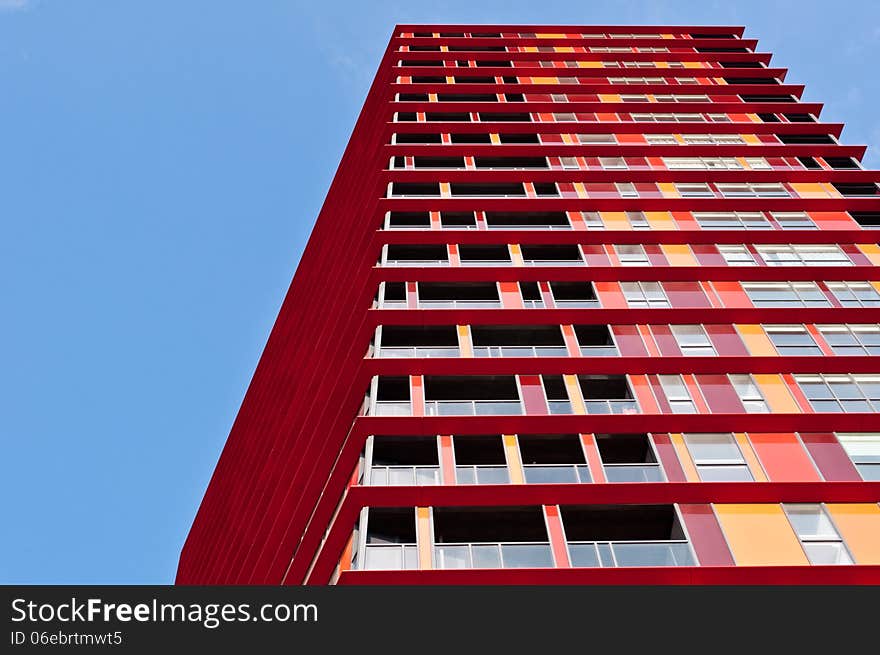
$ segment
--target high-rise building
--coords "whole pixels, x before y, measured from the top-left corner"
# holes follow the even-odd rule
[[[862,168],[863,147],[838,143],[843,125],[820,120],[821,104],[799,100],[802,93],[739,26],[517,26],[397,25],[181,556],[179,583],[783,583],[880,582],[880,363],[880,173]]]

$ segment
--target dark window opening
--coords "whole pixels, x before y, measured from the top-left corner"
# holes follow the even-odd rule
[[[464,168],[465,164],[463,157],[430,157],[416,156],[414,159],[414,167],[417,169],[455,169]]]
[[[516,380],[514,376],[425,376],[425,397],[429,400],[519,400]]]
[[[496,283],[466,282],[455,283],[437,282],[419,282],[418,287],[418,295],[421,300],[485,300],[498,301],[498,296]]]
[[[475,326],[471,330],[474,346],[551,346],[564,348],[564,341],[559,326],[555,325],[549,326]]]
[[[653,464],[657,462],[647,434],[595,434],[598,449],[603,463],[612,465],[617,464]]]
[[[430,227],[430,217],[429,212],[390,212],[389,221],[389,226],[395,228],[426,228]]]
[[[844,183],[832,182],[832,186],[844,196],[848,197],[869,196],[873,196],[878,195],[878,186],[874,183]]]
[[[549,168],[546,157],[475,157],[475,162],[476,168],[513,169],[544,169]]]
[[[536,195],[540,197],[551,196],[559,196],[559,193],[555,183],[551,182],[535,182],[533,185]]]
[[[723,68],[763,68],[760,62],[752,61],[736,61],[732,62],[719,62]]]
[[[413,466],[438,465],[439,461],[436,437],[410,436],[375,436],[373,441],[372,456],[372,466]]]
[[[798,161],[807,169],[821,169],[821,166],[814,158],[806,156],[801,157],[797,157]]]
[[[451,196],[526,196],[525,191],[522,183],[450,183]]]
[[[448,261],[448,257],[446,245],[442,244],[390,244],[387,250],[387,261],[392,262],[421,261]]]
[[[440,93],[438,96],[438,101],[443,102],[497,102],[497,96],[494,94],[464,94]]]
[[[848,214],[861,226],[871,228],[880,228],[880,212],[851,212]]]
[[[789,121],[793,123],[802,122],[816,122],[814,118],[810,114],[800,113],[787,113],[782,115]]]
[[[503,60],[495,61],[482,61],[478,60],[475,62],[477,67],[513,67],[512,61],[501,61]]]
[[[415,122],[417,119],[416,112],[397,112],[397,122]]]
[[[486,212],[486,222],[488,227],[493,228],[510,228],[540,226],[550,226],[569,227],[570,225],[568,218],[565,212],[525,212],[517,213],[495,212]]]
[[[382,327],[381,340],[382,347],[428,347],[433,346],[458,348],[458,339],[455,326],[407,326],[387,325]]]
[[[622,505],[620,506],[564,506],[560,508],[566,535],[569,541],[623,541],[684,540],[684,533],[672,505]]]
[[[499,136],[501,144],[538,144],[539,142],[538,134],[529,134],[523,133],[521,134],[500,134]]]
[[[441,134],[419,133],[395,133],[393,143],[398,144],[438,144],[442,143]]]
[[[483,245],[461,244],[459,247],[459,255],[462,263],[477,262],[499,262],[510,263],[511,259],[509,249],[507,245]]]
[[[763,85],[780,84],[775,78],[767,77],[724,77],[723,79],[729,84],[756,85]]]
[[[756,94],[752,95],[739,95],[743,102],[770,103],[774,102],[793,103],[797,101],[792,96],[788,95],[759,95]]]
[[[466,112],[450,112],[446,113],[436,112],[426,112],[425,116],[427,122],[470,122],[470,114]]]
[[[433,510],[435,543],[512,542],[547,542],[547,537],[544,516],[540,507],[440,507]]]
[[[548,464],[585,464],[586,462],[580,440],[577,435],[519,435],[518,439],[523,465]]]
[[[456,465],[476,466],[481,465],[506,465],[506,459],[501,435],[470,435],[468,436],[453,436],[453,446]]]
[[[440,184],[432,182],[393,182],[391,196],[440,196]]]
[[[471,133],[457,134],[453,133],[451,136],[451,144],[491,144],[491,139],[488,133]]]
[[[428,94],[424,93],[398,93],[399,101],[406,102],[428,102]]]
[[[524,94],[505,94],[505,98],[507,102],[524,102]]]
[[[764,122],[768,123],[777,122],[782,122],[775,114],[771,113],[758,113],[757,116]]]
[[[496,78],[489,76],[454,76],[455,83],[460,84],[493,84]]]
[[[559,262],[582,262],[580,251],[577,245],[534,245],[522,244],[521,249],[522,255],[524,260],[530,262],[538,261]]]
[[[367,544],[416,544],[416,533],[415,520],[413,508],[374,508],[369,509],[367,537]]]
[[[409,377],[389,377],[385,376],[379,378],[377,389],[377,401],[409,401],[410,397]]]
[[[859,169],[858,163],[852,157],[824,157],[825,162],[832,168],[836,170]]]
[[[550,286],[554,299],[558,301],[593,301],[597,300],[592,284],[588,282],[550,282]]]
[[[405,282],[386,282],[384,289],[384,299],[387,301],[405,301],[406,299]]]
[[[453,45],[448,46],[448,52],[502,52],[506,51],[506,46],[492,46],[472,45],[461,46]]]
[[[574,330],[578,343],[583,349],[598,350],[608,351],[607,354],[616,354],[616,348],[614,344],[609,326],[605,325],[575,325]]]
[[[831,144],[835,143],[830,135],[814,134],[776,134],[777,138],[784,144],[790,145],[809,144]]]
[[[530,301],[537,301],[542,299],[541,293],[537,282],[520,282],[519,285],[523,300]]]
[[[531,113],[512,113],[514,112],[494,113],[480,112],[479,117],[482,122],[531,122]]]
[[[442,76],[411,76],[411,82],[415,84],[426,84],[445,83],[446,79]]]
[[[613,375],[609,376],[597,375],[579,375],[578,380],[584,398],[591,400],[632,400],[633,396],[628,383],[626,377],[622,375]]]
[[[441,226],[444,228],[469,227],[476,227],[476,220],[474,212],[441,212]]]

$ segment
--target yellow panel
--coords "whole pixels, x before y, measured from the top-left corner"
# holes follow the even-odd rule
[[[621,102],[619,94],[599,94],[599,98],[600,102],[609,103]]]
[[[673,34],[660,34],[661,38],[666,39],[670,39],[675,38]]]
[[[804,565],[809,563],[798,539],[791,527],[780,505],[770,504],[715,504],[714,508],[719,521],[737,565],[742,566]]]
[[[753,377],[759,387],[767,402],[772,413],[801,413],[799,406],[791,394],[785,382],[779,374],[754,374]]]
[[[529,52],[538,52],[537,47],[535,46],[524,46],[522,51]]]
[[[445,80],[447,84],[454,84],[455,82],[455,80],[453,76],[446,76]]]
[[[791,182],[790,185],[800,198],[825,198],[829,195],[826,189],[819,183],[805,183]]]
[[[562,134],[561,136],[563,143],[568,144],[576,144],[575,140],[573,138],[570,134]]]
[[[417,519],[417,538],[419,558],[419,569],[432,569],[432,544],[430,507],[416,507]]]
[[[494,145],[500,145],[500,139],[499,135],[494,133],[490,133],[490,143]]]
[[[880,507],[876,504],[829,504],[827,507],[837,528],[857,563],[868,565],[880,565]]]
[[[440,182],[440,193],[441,197],[451,197],[450,187],[450,183],[446,182]]]
[[[684,67],[687,68],[702,68],[703,64],[700,62],[684,62]]]
[[[745,324],[736,324],[736,328],[749,351],[750,355],[755,356],[776,356],[777,352],[775,348],[761,325]]]
[[[739,136],[748,144],[760,145],[761,142],[756,135],[750,134],[740,134]]]
[[[763,122],[756,114],[748,113],[750,114],[746,114],[746,115],[752,123],[753,122]]]
[[[573,187],[579,198],[585,199],[589,197],[583,183],[579,182],[573,183]]]
[[[532,84],[557,84],[559,80],[555,77],[532,77],[531,80]]]
[[[578,61],[578,67],[589,68],[594,68],[603,67],[601,62],[597,61]]]
[[[880,265],[880,245],[876,244],[857,244],[857,248],[869,259],[872,264],[876,266]]]
[[[676,198],[680,197],[673,183],[657,183],[659,188],[664,197],[669,198]]]
[[[873,281],[869,283],[879,292],[880,292],[880,281]]]
[[[661,230],[676,230],[677,228],[675,222],[669,212],[645,212],[646,219],[652,229]]]
[[[555,48],[555,52],[564,53],[573,53],[575,49],[571,46],[556,46]]]
[[[457,330],[459,349],[462,357],[473,357],[472,340],[469,325],[458,325]]]
[[[632,230],[624,212],[599,212],[602,220],[605,225],[606,229],[613,230]]]
[[[514,266],[524,266],[524,261],[521,253],[521,249],[519,244],[510,244],[509,247],[512,262]]]
[[[699,475],[694,464],[684,441],[683,435],[679,433],[669,434],[670,440],[674,447],[688,482],[700,482]]]
[[[756,482],[766,482],[768,479],[745,433],[734,433],[735,440],[739,446],[742,453]]]
[[[559,39],[566,38],[565,34],[549,33],[537,33],[535,38],[555,38]]]
[[[667,68],[669,67],[668,62],[662,61],[658,61],[660,62],[655,62],[657,68]]]
[[[563,375],[564,381],[569,398],[572,404],[573,412],[575,414],[586,414],[585,405],[583,399],[583,395],[576,375]]]
[[[690,248],[687,244],[662,244],[661,249],[672,266],[693,266],[697,265],[696,260],[692,254]]]
[[[516,484],[524,484],[524,479],[521,460],[517,443],[516,435],[503,435],[503,442],[508,463],[510,474],[511,483]]]
[[[831,197],[842,197],[842,194],[831,184],[826,182],[822,182],[821,185],[827,191],[827,195]]]

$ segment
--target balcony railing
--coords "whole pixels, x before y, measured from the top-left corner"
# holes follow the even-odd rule
[[[599,308],[599,301],[596,299],[554,299],[554,303],[557,308]]]
[[[414,570],[419,568],[417,544],[368,544],[365,548],[363,569],[368,570]]]
[[[427,260],[405,259],[401,259],[399,260],[387,260],[381,264],[384,266],[393,267],[426,267],[449,266],[450,264],[449,260]]]
[[[383,300],[378,303],[379,308],[384,309],[406,309],[408,305],[407,300]]]
[[[537,260],[524,260],[524,266],[582,266],[585,262],[579,259],[577,260],[561,259],[557,260],[549,259]]]
[[[482,260],[476,259],[460,259],[460,266],[482,266],[486,267],[499,266],[512,266],[513,262],[510,260],[502,260],[486,259]]]
[[[458,465],[455,467],[456,475],[456,482],[459,484],[508,484],[510,481],[508,470],[506,465]]]
[[[476,300],[464,299],[462,300],[454,299],[448,300],[419,300],[418,307],[422,309],[437,309],[460,308],[468,309],[489,308],[498,308],[502,307],[501,301],[488,299]]]
[[[612,345],[590,345],[588,346],[580,345],[580,355],[587,357],[600,357],[617,356],[618,352],[616,346]]]
[[[403,347],[387,347],[383,346],[377,352],[376,357],[381,358],[436,358],[459,357],[460,351],[458,347],[446,346],[429,347],[425,346]]]
[[[696,564],[688,541],[643,541],[569,542],[568,547],[571,564],[575,567],[621,567],[692,566]]]
[[[521,401],[517,400],[444,400],[432,401],[425,401],[426,416],[456,416],[479,415],[519,415],[523,413]]]
[[[569,354],[565,346],[474,346],[473,350],[475,357],[564,357]]]
[[[440,484],[440,467],[435,465],[420,465],[408,466],[394,465],[392,466],[373,466],[370,470],[369,486],[409,486],[436,485]]]
[[[555,566],[550,545],[546,542],[507,542],[505,543],[473,543],[439,544],[434,547],[435,566],[440,569],[495,568],[549,568]]]
[[[572,403],[568,400],[558,400],[548,399],[548,405],[549,413],[552,415],[565,415],[574,413]]]
[[[605,464],[603,468],[608,482],[660,482],[664,481],[664,476],[662,470],[658,464],[632,463],[634,464]]]
[[[409,401],[375,401],[372,414],[375,416],[412,416],[411,405]]]
[[[537,299],[535,300],[523,300],[523,307],[527,309],[531,308],[532,309],[541,309],[546,307],[545,303],[544,303],[543,299]]]
[[[638,412],[638,406],[635,400],[629,399],[619,399],[593,400],[585,399],[584,403],[587,414],[634,414]]]
[[[543,224],[521,225],[487,225],[487,229],[492,230],[570,230],[572,229],[570,225],[555,225]]]
[[[584,464],[560,464],[556,465],[544,464],[523,465],[525,482],[531,484],[554,484],[577,483],[588,483],[592,482],[588,466]]]

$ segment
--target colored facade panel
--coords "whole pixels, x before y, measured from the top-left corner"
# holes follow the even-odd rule
[[[285,584],[536,582],[557,568],[562,582],[695,582],[728,567],[739,567],[735,581],[779,581],[796,565],[802,582],[879,581],[876,454],[870,440],[848,454],[836,436],[880,432],[876,325],[880,323],[880,253],[873,229],[880,221],[880,175],[860,165],[865,148],[838,142],[842,126],[822,120],[820,104],[800,100],[801,92],[739,26],[482,26],[398,25],[395,30],[184,548],[176,580],[182,583]],[[853,562],[820,567],[822,551],[795,522],[818,513],[825,508]]]

